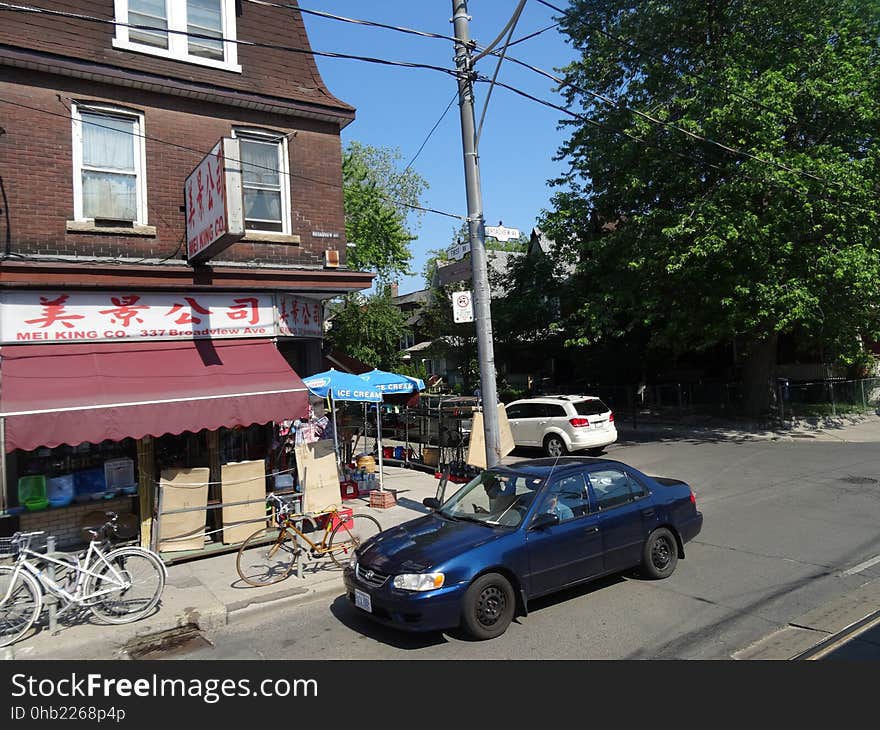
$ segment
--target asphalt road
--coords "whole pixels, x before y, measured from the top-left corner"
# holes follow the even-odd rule
[[[685,478],[694,488],[705,519],[702,534],[685,548],[687,555],[671,578],[656,583],[625,574],[533,602],[528,616],[519,618],[500,639],[474,643],[456,632],[421,635],[404,634],[372,623],[340,594],[232,624],[208,638],[213,646],[173,653],[167,658],[240,659],[429,659],[506,658],[535,659],[725,659],[803,614],[837,598],[880,575],[880,536],[880,451],[876,444],[802,440],[790,441],[685,441],[613,445],[606,454],[652,474]],[[506,461],[537,455],[525,452],[509,456]]]

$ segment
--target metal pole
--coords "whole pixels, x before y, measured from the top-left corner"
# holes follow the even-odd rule
[[[54,633],[57,628],[57,608],[58,598],[50,591],[46,591],[47,595],[49,626],[50,633]],[[47,537],[47,554],[52,554],[56,548],[56,541],[55,537],[51,535]],[[49,580],[55,581],[55,567],[53,562],[46,561],[46,569]]]
[[[7,506],[7,471],[5,441],[5,417],[0,416],[0,514],[5,513]]]
[[[458,79],[464,167],[468,209],[468,222],[471,252],[473,297],[478,356],[480,372],[486,457],[486,465],[491,468],[501,460],[500,435],[490,305],[491,294],[489,289],[485,248],[485,235],[474,113],[473,78],[471,54],[474,46],[469,35],[469,18],[466,0],[452,0],[456,66],[459,72]]]

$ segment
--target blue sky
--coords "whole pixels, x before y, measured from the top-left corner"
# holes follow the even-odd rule
[[[464,216],[467,212],[457,91],[454,78],[436,71],[392,67],[351,60],[317,57],[318,67],[331,93],[357,108],[357,119],[342,131],[343,144],[353,140],[377,146],[396,147],[402,152],[401,169],[414,157],[454,95],[456,100],[412,166],[431,185],[422,198],[424,206]],[[564,168],[551,160],[567,132],[557,130],[563,114],[498,87],[492,91],[480,141],[481,180],[486,224],[514,227],[528,234],[542,209],[548,206],[552,190],[545,182]],[[303,14],[313,49],[454,68],[453,43]],[[388,0],[370,3],[359,0],[300,0],[302,8],[453,36],[451,0]],[[429,250],[450,246],[458,220],[426,212],[419,218],[411,215],[410,222],[418,239],[412,243],[412,275],[400,279],[400,294],[424,288],[421,272]],[[509,49],[509,55],[550,72],[574,58],[564,37],[554,28]],[[497,37],[517,6],[516,0],[470,0],[471,36],[479,44],[486,45]],[[562,104],[551,80],[505,60],[497,79],[544,100]],[[528,1],[516,27],[514,40],[554,24],[553,11],[533,0]],[[489,84],[476,84],[477,124],[485,103]],[[478,71],[491,78],[498,60],[488,56],[477,65]]]

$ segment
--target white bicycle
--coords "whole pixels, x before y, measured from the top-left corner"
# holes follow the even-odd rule
[[[154,552],[137,546],[110,547],[109,537],[115,530],[117,515],[107,512],[110,520],[99,528],[90,530],[91,540],[86,551],[77,556],[63,553],[42,553],[31,549],[31,542],[45,532],[17,532],[10,538],[0,538],[0,555],[15,555],[13,565],[0,565],[0,647],[9,645],[24,636],[37,620],[42,610],[44,593],[57,596],[61,605],[58,616],[74,607],[87,607],[95,617],[108,624],[121,624],[135,621],[145,616],[158,604],[165,586],[167,570],[161,558]],[[45,570],[51,565],[55,570],[55,578],[50,577]]]

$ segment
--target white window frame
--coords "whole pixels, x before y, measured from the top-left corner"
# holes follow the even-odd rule
[[[291,236],[291,200],[288,137],[285,133],[266,129],[240,127],[232,129],[232,134],[234,138],[277,143],[279,150],[279,171],[281,203],[281,215],[282,231],[269,231],[265,229],[256,229],[246,228],[246,233],[254,233],[268,236],[275,235]],[[244,182],[242,178],[242,194],[244,197]],[[246,210],[244,216],[246,222]]]
[[[93,218],[86,218],[83,211],[83,188],[82,184],[83,148],[82,114],[91,112],[134,121],[132,143],[135,147],[134,156],[134,167],[136,178],[137,220],[133,223],[144,226],[148,225],[147,204],[146,160],[144,122],[144,114],[130,110],[97,104],[74,102],[71,107],[72,129],[73,192],[74,204],[74,221],[93,221]]]
[[[237,59],[235,0],[222,0],[222,31],[224,54],[223,61],[196,56],[189,53],[187,29],[187,7],[186,0],[165,0],[168,30],[182,32],[168,32],[168,48],[164,49],[132,41],[129,36],[128,18],[129,0],[115,0],[116,34],[112,42],[114,48],[142,53],[234,72],[241,73],[242,69]]]

